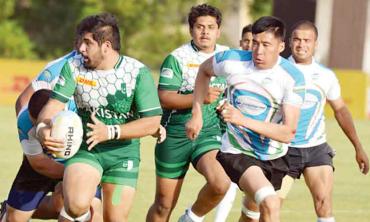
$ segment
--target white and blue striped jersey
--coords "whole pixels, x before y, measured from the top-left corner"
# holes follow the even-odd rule
[[[59,58],[48,63],[44,68],[32,82],[32,86],[35,92],[36,91],[40,89],[53,89],[55,85],[59,78],[60,73],[62,68],[68,59],[78,54],[75,50]]]
[[[227,81],[227,98],[229,103],[240,110],[244,116],[260,121],[276,123],[281,123],[283,119],[282,105],[287,104],[300,107],[303,102],[305,95],[305,80],[303,75],[294,65],[280,56],[277,63],[273,68],[265,70],[260,70],[255,67],[252,58],[252,54],[250,51],[234,50],[229,50],[215,55],[213,61],[213,68],[216,76],[225,76]],[[235,154],[242,153],[261,160],[270,160],[278,158],[285,155],[289,145],[265,137],[244,127],[238,126],[228,123],[226,133],[223,135],[221,151]]]
[[[328,68],[320,64],[313,59],[312,63],[308,65],[304,65],[296,64],[297,68],[304,74],[306,81],[306,96],[302,107],[295,138],[291,143],[291,147],[304,148],[316,146],[326,142],[324,108],[327,99],[330,100],[335,100],[341,97],[340,87],[339,82],[334,72]],[[295,62],[292,56],[288,59],[294,64]]]

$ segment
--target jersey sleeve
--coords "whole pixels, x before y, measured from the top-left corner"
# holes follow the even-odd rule
[[[147,68],[144,67],[140,69],[140,72],[137,78],[136,88],[134,97],[134,101],[137,108],[138,114],[139,112],[140,117],[154,116],[162,114],[162,110],[160,104],[158,95],[157,90],[155,86],[154,81],[150,72]]]
[[[291,63],[286,60],[287,61],[283,61],[281,65],[288,75],[287,74],[287,79],[284,83],[285,87],[284,91],[283,104],[287,104],[300,107],[303,103],[305,97],[306,91],[306,82],[304,76],[304,74],[296,67]]]
[[[327,95],[326,95],[328,100],[335,100],[340,98],[341,96],[341,90],[340,86],[339,81],[336,76],[334,72],[330,72],[331,77],[330,86],[328,90]]]
[[[182,70],[178,61],[173,55],[168,55],[170,56],[167,56],[162,65],[160,69],[160,75],[158,88],[162,90],[165,90],[176,91],[181,87],[182,81]]]
[[[232,49],[234,50],[228,50],[216,53],[214,57],[212,62],[214,75],[217,76],[221,76],[226,77],[230,75],[240,73],[240,70],[246,69],[244,67],[245,62],[250,62],[252,58],[251,54],[252,55],[250,51],[240,50],[236,50]]]
[[[35,137],[35,127],[32,126],[32,123],[29,117],[29,113],[27,109],[22,112],[19,115],[17,119],[18,135],[21,146],[23,150],[23,153],[27,155],[36,155],[42,153],[43,151],[42,147],[38,140]]]
[[[70,67],[69,62],[66,62],[63,67],[60,74],[59,78],[54,88],[52,93],[51,98],[59,100],[59,101],[64,103],[68,102],[71,96],[73,95],[76,88],[76,81],[74,77]]]
[[[27,140],[26,138],[22,138],[20,142],[24,153],[26,155],[37,155],[43,153],[43,149],[39,141],[32,135],[35,134],[35,128],[32,128],[28,135]],[[20,137],[21,139],[21,136]]]
[[[34,91],[37,91],[41,89],[52,89],[51,82],[52,81],[51,78],[49,78],[48,70],[43,70],[32,82],[32,89],[33,87]]]

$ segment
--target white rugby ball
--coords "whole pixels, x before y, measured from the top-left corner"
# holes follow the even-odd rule
[[[51,136],[54,138],[64,140],[65,144],[64,151],[54,152],[55,157],[60,158],[67,159],[73,156],[79,149],[82,142],[83,136],[83,130],[81,118],[73,111],[61,111],[52,119],[52,123]]]

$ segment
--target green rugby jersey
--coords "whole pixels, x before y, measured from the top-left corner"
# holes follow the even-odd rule
[[[73,94],[79,115],[82,119],[85,133],[91,130],[85,125],[89,122],[91,123],[90,115],[94,110],[96,113],[96,117],[106,125],[120,124],[124,124],[142,117],[161,115],[162,111],[160,105],[158,96],[154,81],[148,68],[138,61],[132,58],[124,56],[120,56],[118,61],[114,68],[110,70],[94,70],[86,69],[83,65],[83,58],[80,54],[68,59],[69,60],[65,63],[51,97],[65,103]],[[112,149],[124,147],[131,144],[140,144],[138,139],[130,140],[113,140],[104,142],[97,145],[94,149],[98,149],[104,152],[104,148]],[[135,157],[139,157],[138,146],[129,146],[124,153]],[[82,146],[86,149],[85,136]]]
[[[220,45],[216,45],[214,53],[207,54],[199,51],[193,42],[190,42],[174,50],[171,54],[167,56],[162,65],[160,70],[159,89],[161,90],[176,91],[180,94],[189,94],[193,93],[196,78],[200,64],[218,52],[223,51],[228,49],[228,47]],[[164,109],[164,112],[161,124],[167,128],[172,127],[177,130],[185,130],[185,125],[191,116],[191,108],[187,109],[179,110],[170,110]],[[203,128],[208,128],[220,125],[220,121],[215,110],[219,100],[218,100],[211,104],[204,105],[202,110],[203,114]],[[214,87],[218,87],[224,90],[226,87],[226,81],[224,77],[212,77],[211,79],[210,86]]]

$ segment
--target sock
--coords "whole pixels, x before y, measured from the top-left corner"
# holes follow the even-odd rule
[[[196,215],[196,214],[192,212],[191,207],[187,209],[186,214],[195,222],[202,222],[204,218],[204,216],[201,217]]]
[[[335,222],[335,221],[334,217],[320,218],[320,216],[317,220],[317,222]]]
[[[235,183],[231,183],[229,188],[227,192],[221,202],[218,204],[215,215],[215,219],[214,222],[225,222],[228,215],[233,205],[237,192],[238,187]]]

